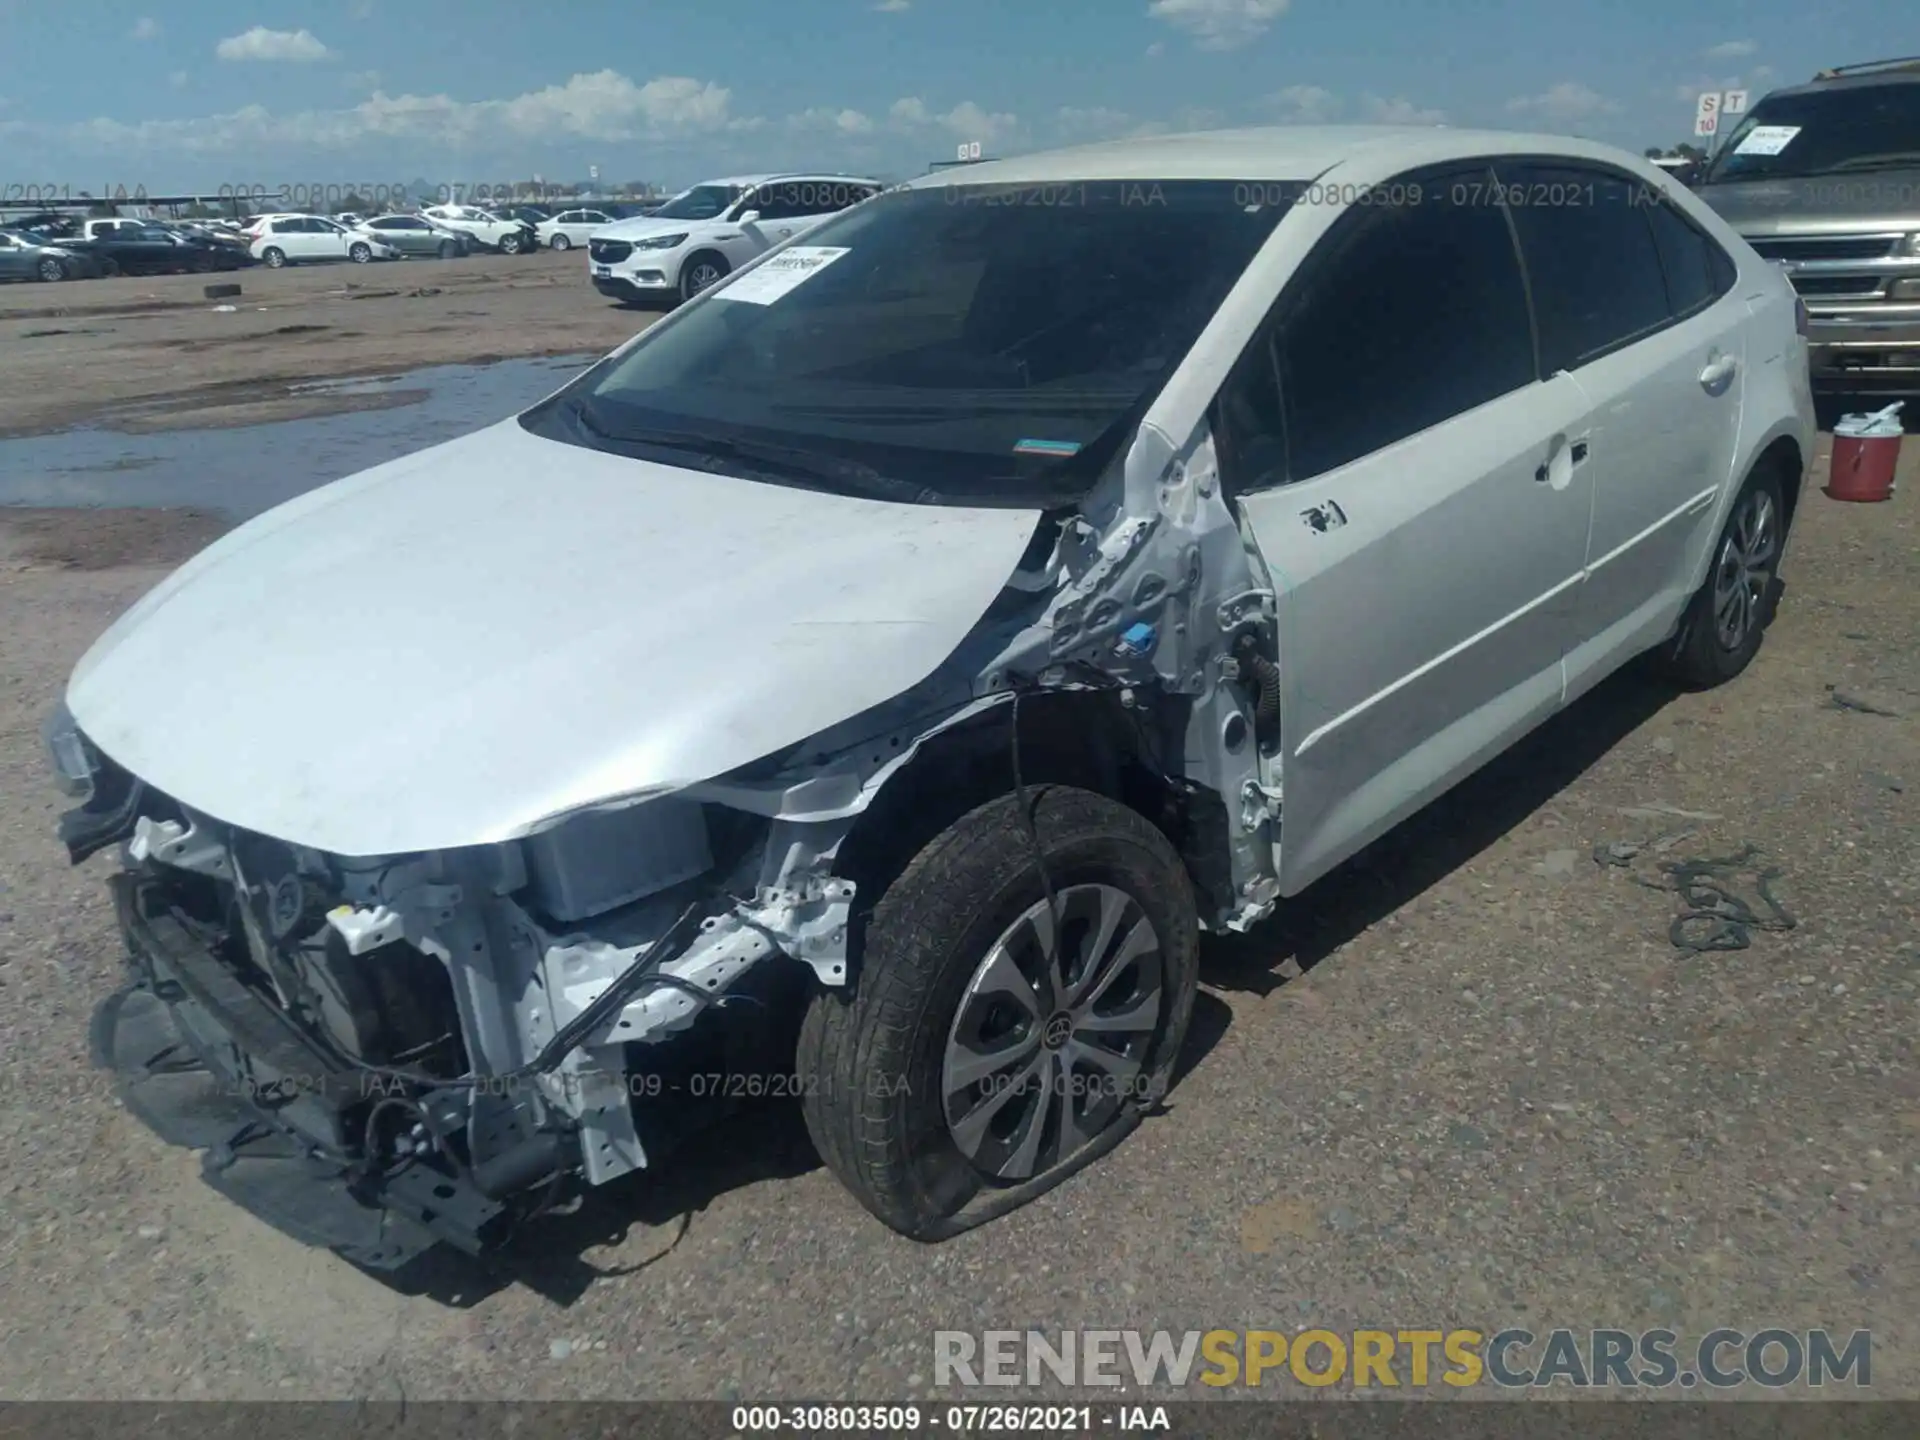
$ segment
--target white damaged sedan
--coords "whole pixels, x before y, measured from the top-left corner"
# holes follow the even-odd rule
[[[1114,1147],[1167,1092],[1193,1007],[1201,932],[1243,930],[1635,656],[1651,650],[1689,684],[1733,679],[1759,649],[1814,435],[1802,317],[1787,281],[1690,196],[1636,157],[1577,140],[1447,130],[1291,129],[1144,140],[969,167],[866,200],[741,269],[520,417],[316,490],[235,530],[138,602],[85,656],[47,730],[73,860],[119,846],[114,889],[132,973],[97,1016],[95,1043],[134,1112],[168,1139],[204,1150],[208,1181],[292,1235],[386,1269],[441,1241],[475,1252],[587,1186],[662,1165],[676,1140],[735,1096],[795,1096],[825,1164],[885,1224],[935,1240],[1020,1204]]]

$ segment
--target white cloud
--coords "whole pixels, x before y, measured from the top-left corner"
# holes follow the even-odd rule
[[[368,91],[377,89],[381,83],[381,72],[375,70],[352,71],[341,77],[341,82],[345,88],[358,91]]]
[[[1332,92],[1321,87],[1309,85],[1292,85],[1265,97],[1260,103],[1279,112],[1285,123],[1322,123],[1337,115],[1341,107],[1340,99]]]
[[[919,96],[904,96],[882,112],[824,105],[780,118],[735,113],[733,93],[716,82],[685,76],[659,76],[641,82],[605,69],[510,97],[472,100],[447,95],[375,92],[338,107],[278,110],[262,105],[180,119],[128,119],[101,117],[74,123],[0,119],[0,151],[71,158],[71,164],[107,154],[154,170],[241,156],[278,164],[361,164],[364,156],[388,160],[401,169],[427,170],[436,155],[470,156],[480,164],[535,162],[570,140],[659,146],[662,166],[740,168],[787,163],[780,146],[792,145],[795,165],[818,164],[836,151],[867,163],[929,153],[952,153],[952,143],[978,140],[989,153],[1005,153],[1031,143],[1029,128],[1020,117],[965,99],[946,108]],[[1123,131],[1132,121],[1117,111],[1090,110],[1062,119],[1061,130],[1077,126],[1081,139]],[[377,84],[369,71],[355,78]]]
[[[879,0],[872,9],[885,13],[896,13],[905,11],[911,8],[911,0]]]
[[[1512,98],[1506,105],[1507,111],[1560,123],[1568,123],[1619,111],[1619,105],[1586,86],[1573,81],[1564,81],[1539,94]]]
[[[528,135],[562,133],[606,140],[630,139],[667,132],[693,132],[723,128],[729,120],[730,91],[724,87],[687,77],[660,77],[637,86],[625,76],[611,69],[573,76],[568,82],[507,100],[464,107],[468,113],[490,110],[512,131]],[[384,100],[377,94],[367,105]]]
[[[271,61],[310,62],[331,58],[332,52],[308,30],[278,31],[256,25],[244,33],[221,40],[214,50],[219,59],[231,61]]]
[[[914,96],[897,99],[887,112],[893,129],[904,132],[931,129],[944,129],[960,140],[979,140],[986,148],[1013,139],[1022,129],[1018,116],[1009,113],[988,111],[974,102],[966,101],[941,114],[932,111],[921,97]]]
[[[1435,125],[1444,123],[1446,116],[1443,110],[1419,107],[1404,97],[1385,98],[1369,94],[1361,98],[1362,112],[1371,123],[1387,125]]]
[[[1289,8],[1290,0],[1151,0],[1146,14],[1192,35],[1200,49],[1227,50],[1244,45],[1261,35]]]
[[[1158,58],[1164,55],[1166,48],[1164,42],[1156,41],[1146,46],[1145,55],[1149,58]]]
[[[169,83],[175,89],[186,88],[190,81],[190,77],[187,71],[182,70],[172,72],[169,77]]]
[[[1723,60],[1743,58],[1755,54],[1759,48],[1757,42],[1750,39],[1741,39],[1723,42],[1710,47],[1704,53],[1706,59],[1713,60]]]
[[[161,32],[160,23],[149,17],[140,17],[128,33],[128,38],[137,41],[146,41],[156,38]]]
[[[1752,67],[1749,78],[1755,83],[1761,83],[1771,78],[1775,73],[1773,67],[1763,64]]]
[[[733,117],[727,88],[688,77],[659,77],[638,85],[614,71],[603,71],[508,99],[467,102],[444,95],[373,95],[349,108],[275,114],[259,104],[220,114],[183,119],[128,122],[103,117],[67,125],[9,122],[7,130],[26,139],[63,144],[81,152],[123,152],[188,156],[302,150],[346,150],[375,144],[386,149],[405,144],[438,147],[488,140],[549,143],[559,135],[606,141],[666,141],[759,127],[764,121]]]
[[[792,115],[787,122],[789,127],[800,131],[836,133],[843,136],[854,137],[872,135],[878,128],[874,120],[863,112],[849,108],[817,107]]]

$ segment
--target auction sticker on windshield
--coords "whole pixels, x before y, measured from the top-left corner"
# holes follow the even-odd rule
[[[849,247],[795,246],[782,252],[715,292],[715,297],[764,305],[773,303],[849,252]]]
[[[1746,134],[1735,148],[1734,154],[1771,156],[1781,154],[1797,135],[1802,127],[1794,126],[1763,126],[1756,126]]]

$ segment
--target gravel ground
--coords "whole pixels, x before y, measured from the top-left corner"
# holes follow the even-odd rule
[[[606,352],[658,317],[615,305],[590,287],[581,252],[535,254],[248,270],[216,276],[122,277],[64,284],[0,286],[0,438],[46,433],[81,423],[134,432],[252,424],[407,403],[414,395],[313,392],[301,382],[526,356]],[[208,299],[202,292],[209,283],[239,283],[238,297]]]
[[[1188,1074],[1158,1117],[1103,1163],[1022,1212],[939,1248],[899,1240],[865,1215],[818,1166],[788,1111],[772,1107],[720,1128],[659,1181],[623,1186],[527,1238],[500,1279],[449,1262],[405,1294],[270,1232],[199,1184],[195,1157],[163,1147],[118,1107],[85,1059],[89,1010],[115,985],[118,960],[99,860],[69,871],[51,839],[58,798],[43,780],[35,727],[86,642],[207,532],[201,516],[13,516],[0,538],[0,1237],[0,1397],[896,1398],[927,1391],[934,1329],[1006,1327],[1619,1326],[1872,1329],[1874,1394],[1920,1398],[1920,1078],[1914,1058],[1920,954],[1920,443],[1909,443],[1901,494],[1875,507],[1805,496],[1780,616],[1753,670],[1720,692],[1675,697],[1631,676],[1611,683],[1242,942],[1209,949]],[[1722,855],[1759,845],[1799,926],[1730,953],[1683,954],[1668,942],[1676,898],[1641,884],[1659,861]],[[1622,867],[1595,863],[1594,846],[1656,841]]]

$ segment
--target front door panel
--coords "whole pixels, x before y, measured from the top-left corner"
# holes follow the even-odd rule
[[[1282,686],[1282,890],[1291,894],[1377,836],[1559,706],[1562,692],[1561,658],[1570,638],[1591,502],[1589,471],[1573,459],[1588,413],[1586,397],[1563,375],[1520,389],[1380,451],[1302,483],[1256,492],[1239,502],[1276,594]]]

